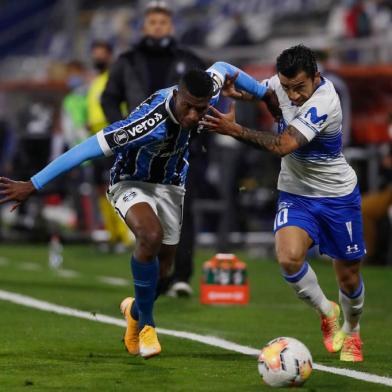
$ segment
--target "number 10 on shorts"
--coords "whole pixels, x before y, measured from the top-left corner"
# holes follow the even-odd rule
[[[276,215],[274,225],[274,230],[276,230],[276,228],[281,226],[287,223],[288,219],[288,208],[284,208],[280,210],[279,210]]]

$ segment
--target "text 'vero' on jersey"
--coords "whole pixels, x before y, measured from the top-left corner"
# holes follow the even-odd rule
[[[356,174],[344,157],[342,151],[342,113],[339,98],[332,83],[328,79],[322,78],[320,84],[310,98],[301,106],[294,106],[280,84],[279,77],[276,75],[262,83],[275,91],[278,98],[283,117],[279,124],[280,133],[290,124],[305,136],[309,143],[282,158],[281,169],[278,181],[278,189],[287,192],[299,195],[314,197],[335,197],[348,195],[353,191],[357,182]]]
[[[188,160],[189,150],[188,146],[191,130],[182,128],[173,114],[171,102],[173,98],[173,91],[177,86],[157,91],[134,109],[126,119],[116,122],[97,133],[98,142],[106,156],[115,154],[115,163],[111,170],[111,185],[126,180],[175,185],[180,186],[184,185],[189,165]],[[214,82],[214,92],[209,105],[216,104],[224,81],[222,75],[211,68],[207,70]]]

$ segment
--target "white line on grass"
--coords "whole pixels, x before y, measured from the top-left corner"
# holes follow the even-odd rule
[[[42,267],[38,263],[28,262],[21,262],[23,263],[19,263],[18,267],[23,270],[30,271],[36,271],[41,269]]]
[[[104,283],[116,286],[126,286],[130,285],[130,280],[125,279],[121,278],[106,276],[98,276],[97,279],[99,281],[103,283]]]
[[[63,315],[66,315],[117,326],[124,327],[126,326],[125,320],[116,318],[109,316],[79,310],[67,307],[57,305],[44,301],[39,300],[23,295],[6,291],[0,290],[0,299],[21,305]],[[190,340],[248,355],[257,356],[260,350],[246,346],[240,345],[226,340],[211,336],[205,336],[187,332],[158,328],[158,333]],[[338,368],[326,366],[314,363],[313,366],[315,370],[322,371],[352,378],[359,380],[388,386],[392,387],[392,378],[385,377],[363,372],[342,368]]]

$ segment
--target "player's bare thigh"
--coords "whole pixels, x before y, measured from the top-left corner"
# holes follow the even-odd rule
[[[134,234],[136,239],[135,257],[142,262],[146,261],[147,262],[158,255],[162,244],[163,232],[161,224],[156,214],[150,205],[144,201],[133,205],[128,210],[125,217],[125,222]]]
[[[275,235],[275,247],[278,261],[284,272],[290,275],[294,274],[300,270],[304,262],[308,250],[312,244],[312,240],[306,231],[301,228],[294,226],[285,226],[277,231]]]

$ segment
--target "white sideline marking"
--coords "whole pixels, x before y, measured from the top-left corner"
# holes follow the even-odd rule
[[[60,269],[54,269],[55,273],[60,276],[66,278],[71,278],[78,277],[80,274],[76,271],[72,270]]]
[[[63,315],[67,315],[89,320],[122,327],[126,326],[125,320],[116,318],[109,316],[79,310],[67,307],[57,305],[44,301],[39,300],[23,295],[6,291],[0,290],[0,299],[21,305],[55,313]],[[243,346],[226,340],[211,336],[205,336],[194,333],[157,328],[158,333],[190,340],[248,355],[254,356],[258,356],[260,350],[255,349],[247,346]],[[359,380],[388,386],[392,387],[392,378],[385,377],[363,372],[342,368],[338,368],[326,366],[314,363],[313,368],[320,371],[331,373],[352,378]]]
[[[98,279],[98,281],[108,284],[118,286],[126,286],[130,285],[130,280],[125,279],[121,278],[106,276],[100,276],[96,278]]]
[[[19,263],[19,268],[23,270],[30,271],[36,271],[41,269],[41,265],[37,264],[39,263],[27,262],[21,262],[23,263]]]

